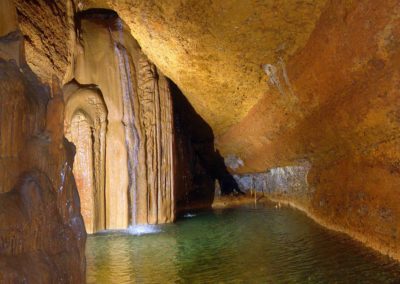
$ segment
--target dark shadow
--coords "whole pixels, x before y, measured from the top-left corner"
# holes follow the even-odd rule
[[[236,181],[231,174],[230,174],[225,165],[224,159],[220,154],[218,150],[216,150],[213,160],[214,164],[213,165],[213,170],[216,174],[215,177],[219,182],[220,187],[221,191],[221,195],[240,194],[244,194],[239,188],[239,187]]]
[[[77,16],[80,17],[89,18],[93,17],[96,18],[109,19],[113,19],[118,18],[118,14],[114,11],[109,9],[101,8],[92,8],[90,9],[84,10],[77,13]]]
[[[242,194],[237,183],[225,166],[224,159],[219,152],[214,149],[214,135],[212,129],[202,117],[197,113],[177,86],[170,80],[170,85],[173,104],[174,116],[174,126],[176,153],[176,161],[175,166],[177,174],[175,179],[176,189],[177,211],[180,212],[191,209],[210,208],[214,199],[215,193],[216,181],[218,181],[221,191],[221,195]]]
[[[87,10],[81,11],[75,14],[74,21],[75,19],[76,30],[78,31],[82,30],[81,26],[81,22],[83,19],[90,20],[93,22],[95,22],[99,25],[104,25],[112,29],[113,30],[120,30],[122,21],[120,19],[118,15],[115,11],[109,9],[99,8],[93,8]]]

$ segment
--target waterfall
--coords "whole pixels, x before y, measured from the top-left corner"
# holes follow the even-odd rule
[[[132,73],[129,58],[126,50],[124,46],[119,42],[123,42],[123,29],[121,21],[119,19],[117,23],[119,34],[119,41],[115,41],[111,29],[110,34],[114,45],[115,53],[117,57],[121,81],[121,85],[123,96],[123,122],[125,129],[125,137],[128,154],[129,189],[128,189],[130,200],[131,225],[136,225],[137,199],[137,176],[138,160],[140,139],[135,123],[134,100],[135,92],[132,83]]]

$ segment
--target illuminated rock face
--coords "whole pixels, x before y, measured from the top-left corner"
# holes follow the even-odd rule
[[[73,148],[63,137],[63,99],[56,80],[50,93],[48,88],[40,83],[24,62],[17,67],[16,62],[0,60],[0,110],[1,116],[0,141],[0,208],[0,283],[17,283],[26,281],[34,283],[82,283],[85,278],[85,261],[84,250],[86,235],[80,211],[79,199],[72,172]]]
[[[18,32],[13,1],[2,1],[0,7],[0,143],[0,283],[18,283],[22,282],[39,283],[81,283],[85,281],[85,261],[84,250],[86,235],[80,211],[79,199],[72,172],[72,165],[74,152],[72,145],[63,138],[63,122],[64,106],[59,84],[55,77],[51,87],[43,85],[25,62],[23,50],[23,36]]]
[[[277,0],[262,1],[256,0],[232,0],[228,1],[214,0],[207,1],[181,0],[158,1],[154,0],[121,0],[117,1],[105,0],[75,0],[76,6],[82,9],[99,8],[108,8],[117,12],[130,28],[132,35],[136,38],[146,54],[162,71],[178,85],[195,109],[212,128],[217,137],[244,118],[250,110],[269,89],[266,77],[262,67],[265,63],[275,65],[282,60],[286,60],[305,45],[327,1],[323,0],[299,0],[294,2]]]
[[[281,197],[301,207],[321,223],[347,233],[384,252],[400,259],[400,239],[398,231],[400,216],[400,195],[396,194],[400,181],[398,162],[399,158],[398,77],[400,20],[398,0],[380,1],[290,1],[200,1],[180,0],[162,1],[140,0],[136,1],[80,0],[81,8],[107,7],[115,10],[128,25],[150,59],[177,83],[199,114],[211,125],[216,137],[216,146],[232,167],[231,172],[237,174],[264,173],[271,169],[298,165],[299,161],[308,160],[311,165],[308,177],[308,189],[301,198]]]
[[[344,232],[383,252],[400,259],[400,206],[400,196],[397,189],[400,184],[398,167],[399,155],[399,120],[397,115],[399,106],[399,45],[400,25],[398,1],[387,1],[379,3],[374,1],[328,1],[326,8],[304,48],[293,56],[285,65],[293,92],[282,95],[278,87],[272,85],[274,92],[266,94],[241,122],[216,140],[217,146],[225,156],[235,155],[243,160],[243,165],[235,171],[239,174],[263,172],[279,167],[296,166],[299,160],[307,159],[312,164],[307,178],[308,186],[301,196],[277,194],[272,197],[280,200],[288,201],[301,208],[324,225]],[[283,70],[279,68],[276,73],[282,85],[285,81]]]
[[[96,166],[93,155],[97,149],[94,149],[94,142],[92,138],[92,131],[90,122],[88,117],[83,113],[76,113],[72,119],[71,126],[73,130],[70,137],[66,136],[75,145],[76,149],[74,167],[73,171],[81,202],[81,211],[86,227],[87,233],[92,233],[96,217],[96,210],[101,210],[100,206],[104,204],[94,200],[96,194],[100,188],[95,188],[94,180],[96,179],[94,166]],[[100,223],[98,228],[102,228]]]
[[[64,134],[76,147],[77,153],[73,170],[81,197],[83,217],[89,233],[104,229],[125,228],[131,224],[170,222],[174,219],[177,201],[184,207],[187,201],[200,199],[210,203],[210,195],[201,191],[202,185],[209,186],[215,177],[225,175],[206,172],[217,159],[201,160],[204,152],[220,157],[234,174],[250,179],[254,187],[268,189],[271,197],[294,204],[325,225],[345,232],[386,253],[400,259],[400,196],[397,192],[400,184],[399,155],[399,63],[400,14],[398,0],[376,1],[321,0],[317,1],[233,1],[147,0],[129,1],[91,0],[69,1],[60,0],[4,1],[0,2],[0,108],[0,193],[0,223],[4,229],[0,264],[5,276],[34,275],[35,264],[48,257],[53,263],[45,269],[56,283],[62,273],[60,267],[72,273],[72,283],[81,280],[84,262],[82,252],[84,237],[77,194],[72,176],[72,146],[63,139]],[[181,113],[182,136],[173,136],[171,97],[167,80],[146,56],[177,83],[199,114],[212,128],[202,133],[185,129],[185,115]],[[302,166],[302,161],[308,161],[307,176],[287,170]],[[27,238],[38,231],[37,240],[55,239],[55,246]],[[27,271],[12,271],[14,261],[23,263]],[[13,247],[14,236],[18,236],[19,248]],[[211,143],[216,135],[216,151]],[[116,10],[95,10],[89,8],[104,8]],[[175,140],[180,148],[174,149]]]
[[[11,283],[25,281],[36,283],[83,283],[85,279],[85,263],[84,250],[86,235],[85,228],[90,233],[106,229],[121,229],[133,224],[150,224],[170,222],[175,219],[174,185],[174,153],[172,105],[168,81],[146,57],[115,13],[106,11],[76,15],[79,22],[78,37],[71,31],[69,10],[71,2],[54,1],[16,2],[19,17],[17,22],[13,1],[2,1],[0,13],[0,241],[0,282]],[[53,30],[44,25],[41,13],[50,15],[49,20],[56,19]],[[36,41],[42,27],[47,37],[42,41]],[[36,74],[26,65],[25,55]],[[37,26],[29,22],[30,15]],[[60,81],[67,82],[62,89]],[[26,38],[18,29],[18,23]],[[66,26],[62,32],[59,26]],[[24,54],[24,38],[26,50]]]
[[[66,85],[64,94],[66,102],[66,137],[77,146],[77,153],[74,166],[74,173],[82,202],[82,213],[85,220],[86,228],[89,233],[107,229],[122,229],[134,224],[153,224],[171,222],[175,217],[174,186],[174,152],[171,97],[167,80],[147,58],[127,30],[124,24],[114,12],[106,10],[91,10],[78,14],[79,32],[74,69],[74,80]],[[96,85],[96,91],[91,90]]]
[[[237,182],[239,187],[243,192],[254,191],[270,195],[283,194],[289,196],[296,196],[300,197],[307,194],[308,188],[307,178],[310,168],[310,164],[304,161],[303,163],[295,166],[291,166],[275,168],[270,169],[266,172],[262,173],[235,175],[233,176]]]
[[[72,1],[58,0],[51,1],[43,0],[28,1],[22,0],[14,0],[17,11],[17,15],[18,27],[25,36],[25,57],[31,69],[40,79],[44,83],[50,84],[54,75],[63,83],[69,75],[70,66],[73,64],[74,24],[73,20],[74,14]],[[6,0],[2,2],[11,2],[11,0]]]
[[[73,170],[74,175],[81,200],[81,210],[85,223],[87,232],[92,233],[97,230],[102,230],[106,229],[105,186],[105,150],[107,123],[107,112],[105,104],[99,91],[95,89],[79,89],[67,98],[64,125],[66,138],[74,144],[76,148],[75,160]]]

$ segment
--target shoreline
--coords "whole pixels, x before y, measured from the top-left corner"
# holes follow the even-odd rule
[[[266,202],[279,203],[293,208],[300,211],[316,223],[325,228],[329,230],[337,232],[342,233],[348,236],[352,239],[360,243],[364,246],[384,256],[386,256],[397,262],[400,262],[400,252],[394,252],[386,246],[374,241],[371,241],[367,236],[335,224],[331,224],[311,212],[305,207],[298,204],[294,201],[283,198],[269,196],[265,195],[257,198],[257,203],[261,204]],[[215,199],[212,205],[212,209],[218,209],[234,207],[242,205],[255,203],[253,196],[247,194],[244,196],[232,196],[220,197],[217,199]]]

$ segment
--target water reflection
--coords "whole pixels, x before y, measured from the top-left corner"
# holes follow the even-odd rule
[[[174,264],[176,252],[176,239],[172,236],[166,234],[162,237],[155,238],[151,235],[146,235],[134,236],[121,232],[114,232],[110,235],[103,234],[90,237],[87,246],[87,283],[172,283],[179,278],[177,276],[177,271]]]
[[[297,211],[288,208],[276,209],[271,205],[255,210],[248,208],[227,209],[198,214],[192,218],[184,218],[174,224],[162,226],[162,233],[135,236],[119,232],[90,236],[87,243],[87,283],[254,283],[392,283],[400,278],[400,268],[399,264],[377,254],[342,235],[322,228]]]

